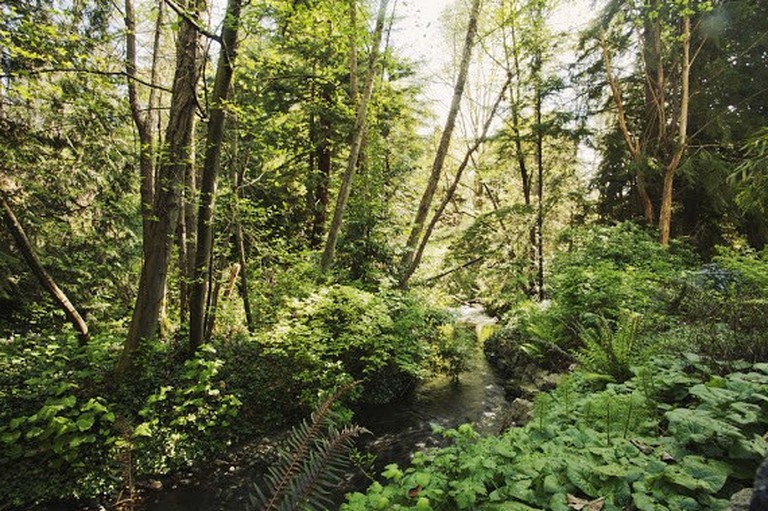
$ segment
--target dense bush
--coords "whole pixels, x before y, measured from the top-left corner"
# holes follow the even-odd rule
[[[288,302],[273,327],[251,338],[227,342],[222,348],[228,358],[239,361],[224,368],[225,378],[246,403],[246,414],[251,407],[266,415],[265,421],[274,424],[306,411],[308,406],[314,403],[318,391],[358,380],[362,382],[359,399],[366,402],[381,403],[391,401],[412,390],[416,383],[428,374],[445,332],[439,328],[450,319],[446,313],[430,308],[412,295],[394,292],[375,294],[352,287],[335,285],[318,289],[307,297]],[[243,366],[250,367],[250,371],[242,371]]]
[[[582,327],[598,326],[600,316],[610,321],[615,321],[626,311],[641,314],[651,323],[660,320],[667,304],[674,297],[675,283],[682,279],[684,272],[693,263],[693,256],[677,245],[661,246],[652,235],[631,223],[623,223],[613,226],[595,226],[572,231],[566,239],[570,249],[559,254],[554,261],[549,280],[549,296],[553,302],[552,313],[557,314],[568,332],[575,333]]]
[[[556,256],[548,276],[548,299],[545,303],[522,302],[505,315],[505,323],[486,344],[486,353],[496,358],[497,365],[519,365],[513,359],[520,359],[524,363],[535,362],[551,369],[561,369],[578,359],[611,366],[611,371],[626,377],[630,362],[637,362],[638,358],[613,361],[621,347],[615,344],[631,339],[621,336],[621,323],[629,316],[642,318],[642,330],[634,333],[631,340],[647,345],[647,334],[669,328],[669,304],[678,297],[677,293],[694,258],[677,246],[663,247],[648,233],[630,222],[611,226],[593,226],[570,231],[562,241],[569,249]]]
[[[586,373],[577,373],[560,385],[555,393],[539,395],[535,408],[535,419],[524,428],[515,428],[498,437],[480,437],[468,424],[442,434],[456,441],[451,447],[417,453],[407,470],[391,464],[383,474],[386,484],[374,483],[365,494],[350,494],[342,511],[378,509],[463,509],[507,511],[588,509],[589,502],[597,509],[615,511],[632,508],[641,511],[728,510],[728,496],[740,487],[750,486],[754,471],[768,448],[763,436],[768,429],[768,414],[765,408],[768,366],[743,364],[741,370],[722,377],[709,377],[713,370],[694,356],[687,359],[658,358],[635,370],[635,376],[624,384],[610,384],[601,390],[594,387],[598,380]]]
[[[690,276],[670,310],[676,321],[676,327],[667,334],[667,344],[673,347],[682,344],[696,347],[700,352],[722,360],[732,360],[742,358],[754,361],[768,360],[768,291],[768,251],[758,252],[720,248],[713,262]]]
[[[80,347],[74,336],[24,336],[2,340],[0,363],[0,501],[19,506],[66,498],[83,498],[113,493],[124,485],[124,477],[129,472],[136,476],[164,473],[172,469],[189,465],[227,442],[222,430],[236,413],[239,400],[222,388],[217,372],[222,363],[210,349],[200,351],[197,356],[183,364],[173,365],[173,352],[167,345],[155,344],[150,353],[143,353],[141,363],[131,380],[116,388],[112,381],[112,371],[121,340],[110,336],[94,336],[88,346]]]
[[[268,430],[290,423],[314,404],[320,391],[353,381],[362,382],[352,399],[376,403],[390,402],[411,390],[418,381],[437,369],[453,375],[462,370],[467,337],[448,326],[449,314],[427,306],[412,294],[395,292],[374,294],[351,287],[337,285],[299,292],[287,300],[270,327],[255,335],[219,340],[200,349],[194,358],[185,361],[183,351],[168,343],[144,342],[129,380],[118,386],[113,385],[112,373],[122,338],[97,335],[86,347],[79,347],[74,336],[25,336],[6,339],[0,348],[0,500],[20,506],[60,499],[112,494],[124,485],[127,472],[138,478],[164,474],[189,467],[226,448],[237,436]]]

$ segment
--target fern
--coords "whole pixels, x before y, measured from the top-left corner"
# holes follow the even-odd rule
[[[624,381],[632,376],[630,367],[641,359],[643,350],[639,343],[640,316],[636,314],[628,314],[619,319],[614,329],[610,321],[600,316],[596,328],[581,328],[581,338],[584,346],[575,357],[588,370],[612,376],[619,381]]]
[[[251,497],[252,504],[262,511],[292,511],[300,509],[322,509],[324,505],[330,504],[329,489],[336,487],[352,464],[347,456],[353,445],[354,439],[361,434],[368,433],[366,429],[356,425],[345,426],[338,430],[335,416],[332,412],[334,403],[360,382],[356,382],[341,387],[326,398],[310,416],[311,422],[303,421],[291,430],[286,442],[292,454],[285,456],[282,462],[269,468],[266,478],[266,493],[254,484],[255,495]]]

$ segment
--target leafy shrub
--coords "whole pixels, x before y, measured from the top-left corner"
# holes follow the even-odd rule
[[[103,392],[104,372],[111,360],[108,347],[114,339],[95,337],[86,349],[79,349],[76,338],[72,335],[67,337],[43,336],[13,337],[2,341],[0,364],[0,501],[18,505],[36,503],[56,498],[66,498],[97,494],[109,490],[116,484],[117,476],[108,464],[118,435],[114,427],[115,411]]]
[[[768,253],[720,248],[714,262],[693,273],[681,290],[671,312],[677,316],[678,327],[672,333],[679,338],[685,338],[685,344],[697,346],[700,352],[719,360],[732,360],[743,358],[754,361],[768,359],[768,283]]]
[[[231,391],[237,394],[243,402],[244,422],[263,427],[275,427],[297,419],[313,404],[319,390],[332,388],[354,381],[363,382],[350,398],[372,403],[389,402],[409,392],[434,366],[437,347],[442,341],[441,327],[451,319],[447,313],[427,307],[422,300],[409,293],[389,292],[375,294],[352,287],[336,285],[317,289],[307,297],[290,301],[281,313],[274,326],[256,335],[221,342],[220,351],[224,359],[234,362],[224,366],[222,376]]]
[[[225,447],[227,438],[219,433],[222,428],[228,427],[235,416],[241,403],[237,397],[223,391],[225,385],[216,378],[224,362],[216,357],[215,349],[207,345],[199,349],[195,357],[185,362],[176,385],[163,385],[146,398],[146,404],[138,412],[141,421],[132,429],[133,447],[137,452],[137,470],[141,473],[157,474],[188,467]]]
[[[668,248],[661,245],[648,233],[632,223],[623,223],[613,226],[597,226],[573,231],[567,239],[572,249],[557,256],[554,262],[549,281],[550,297],[553,301],[552,314],[558,314],[568,333],[576,333],[583,327],[595,327],[599,325],[598,315],[615,322],[625,310],[641,314],[652,324],[663,320],[666,306],[673,296],[673,284],[682,278],[684,270],[691,265],[693,257],[674,244]]]
[[[132,380],[117,388],[112,383],[112,372],[122,339],[106,335],[95,335],[87,346],[80,347],[74,335],[15,337],[2,341],[0,363],[0,500],[18,506],[29,506],[55,500],[113,495],[122,487],[124,474],[131,470],[136,476],[164,473],[173,468],[184,466],[221,447],[228,437],[223,432],[237,408],[237,400],[222,388],[216,374],[221,364],[211,351],[201,351],[197,357],[174,369],[172,349],[159,343],[148,343]],[[130,464],[124,456],[128,449],[132,452]]]
[[[560,370],[573,361],[581,350],[581,360],[602,366],[601,370],[622,378],[627,377],[630,365],[639,362],[637,358],[614,361],[609,359],[621,354],[614,352],[620,342],[633,340],[635,336],[627,336],[628,330],[617,329],[626,315],[641,314],[645,329],[650,332],[669,328],[669,305],[693,258],[678,246],[662,247],[651,235],[632,223],[625,223],[612,226],[593,226],[569,231],[562,241],[570,248],[556,256],[548,278],[549,300],[539,304],[529,301],[521,302],[506,314],[504,326],[486,343],[486,352],[497,359],[497,365],[508,365],[513,373],[519,365],[535,362],[549,369]],[[628,344],[622,348],[626,356],[635,353]]]
[[[320,289],[305,299],[292,302],[273,329],[259,339],[265,355],[273,357],[288,357],[294,364],[290,379],[301,389],[302,399],[306,404],[314,398],[317,388],[330,388],[351,380],[363,381],[363,400],[382,403],[390,401],[404,394],[421,378],[426,375],[431,340],[438,335],[436,328],[442,319],[432,314],[407,294],[376,295],[351,287],[338,285]]]
[[[637,375],[623,384],[610,384],[601,392],[591,392],[591,377],[586,373],[576,373],[553,393],[537,401],[536,419],[523,428],[513,428],[499,437],[481,437],[469,424],[442,433],[455,443],[446,448],[417,453],[407,470],[391,464],[382,475],[387,483],[374,482],[365,493],[350,494],[341,510],[398,509],[550,510],[561,511],[583,508],[591,501],[597,510],[616,511],[625,509],[652,510],[727,510],[729,495],[741,485],[751,485],[751,476],[768,447],[762,436],[768,429],[768,418],[764,405],[768,389],[767,364],[745,365],[744,371],[713,379],[697,357],[687,359],[657,358],[635,371]]]

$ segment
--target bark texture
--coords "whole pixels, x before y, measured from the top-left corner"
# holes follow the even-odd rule
[[[131,367],[134,355],[142,340],[152,337],[157,334],[159,317],[165,293],[173,240],[177,226],[181,187],[189,158],[189,149],[192,138],[192,127],[197,103],[195,91],[199,76],[199,35],[194,24],[182,19],[177,37],[175,66],[169,116],[165,136],[165,151],[157,172],[157,186],[154,196],[151,221],[144,249],[144,257],[136,302],[129,329],[129,333],[115,371],[119,378]],[[188,4],[188,11],[197,14],[203,9],[204,3],[199,1]]]
[[[328,232],[321,260],[321,271],[325,272],[330,268],[335,256],[335,252],[344,214],[351,190],[352,181],[357,165],[364,137],[368,105],[372,96],[376,66],[379,60],[379,54],[386,15],[387,7],[389,0],[380,0],[376,23],[373,35],[373,39],[364,86],[358,105],[350,152],[337,199],[332,222]]]
[[[687,146],[687,133],[690,92],[690,45],[691,33],[690,16],[686,15],[683,19],[682,48],[683,52],[681,67],[681,90],[678,121],[677,146],[673,155],[665,170],[661,205],[659,219],[660,243],[668,246],[670,239],[674,175],[679,166]]]
[[[237,37],[240,21],[242,0],[229,0],[221,36],[221,46],[212,99],[213,104],[207,129],[204,164],[200,190],[200,204],[197,221],[197,241],[194,278],[190,300],[190,347],[193,352],[206,340],[205,315],[205,306],[208,292],[209,272],[212,272],[210,257],[213,244],[213,214],[214,210],[217,178],[219,173],[224,131],[225,109],[233,74],[237,48]]]

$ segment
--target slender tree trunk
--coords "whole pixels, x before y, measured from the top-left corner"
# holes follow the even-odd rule
[[[472,51],[475,41],[481,0],[473,0],[457,80],[454,87],[453,96],[446,122],[432,167],[430,176],[416,213],[400,266],[400,287],[405,287],[410,276],[408,272],[413,262],[418,243],[425,225],[439,181],[450,144],[467,78]]]
[[[332,148],[331,144],[332,126],[328,113],[321,111],[315,122],[315,146],[312,156],[312,161],[317,163],[313,189],[311,190],[313,218],[310,238],[313,248],[320,248],[324,237],[330,196],[329,189],[332,170]],[[327,87],[323,87],[320,96],[321,101],[330,107],[331,99],[331,92]]]
[[[498,109],[511,82],[511,75],[510,75],[501,90],[492,107],[488,117],[482,127],[481,133],[477,140],[469,147],[462,161],[459,166],[452,182],[441,202],[427,226],[414,255],[413,261],[401,278],[401,286],[406,286],[411,277],[418,267],[421,261],[425,249],[433,231],[447,206],[453,198],[463,175],[464,171],[467,167],[473,155],[485,141],[487,136],[488,131],[495,117]]]
[[[653,225],[655,221],[655,211],[653,203],[647,187],[646,178],[644,174],[644,170],[642,168],[637,171],[636,177],[638,194],[642,209],[644,218],[647,225]],[[642,163],[635,158],[635,165],[639,167]]]
[[[242,164],[232,165],[230,175],[231,186],[234,191],[232,205],[233,233],[236,251],[240,268],[238,288],[242,301],[248,331],[253,332],[254,322],[251,309],[249,294],[247,254],[240,203],[243,197],[244,179],[250,160],[250,150],[247,150]],[[238,161],[239,154],[237,141],[239,136],[236,129],[233,161]]]
[[[169,117],[165,140],[166,150],[159,169],[157,179],[160,185],[155,191],[152,220],[145,250],[137,299],[124,348],[116,368],[118,378],[129,369],[133,360],[133,356],[141,341],[156,335],[161,306],[165,291],[173,238],[177,225],[180,191],[189,156],[189,147],[193,135],[192,128],[196,105],[195,90],[199,75],[198,59],[199,55],[198,32],[192,23],[182,19],[177,39],[176,60]],[[188,9],[197,16],[204,6],[202,0],[187,5]]]
[[[337,199],[332,222],[330,226],[321,260],[321,272],[327,272],[333,261],[335,254],[336,246],[344,214],[351,190],[352,181],[360,153],[364,136],[368,106],[373,90],[375,71],[379,58],[379,53],[387,7],[389,0],[380,0],[376,23],[374,31],[371,52],[369,56],[363,93],[359,101],[350,152]]]
[[[34,250],[22,226],[15,215],[8,201],[0,195],[4,221],[18,248],[25,261],[40,283],[60,307],[79,334],[79,341],[81,346],[86,344],[89,337],[87,324],[67,296],[59,287],[48,272],[46,271]]]
[[[143,226],[143,245],[146,258],[146,252],[151,244],[148,239],[152,221],[155,173],[154,168],[154,140],[152,119],[148,113],[142,111],[142,107],[139,102],[136,84],[137,70],[136,37],[136,27],[133,0],[125,0],[126,50],[126,72],[129,103],[133,120],[139,139],[139,164],[141,183],[140,189],[141,207]],[[158,52],[156,47],[154,54]]]
[[[350,48],[349,53],[350,69],[349,92],[349,96],[352,105],[356,104],[358,93],[358,63],[357,40],[357,0],[349,0],[349,7],[350,29],[349,44]]]
[[[185,171],[181,197],[181,206],[179,210],[179,231],[178,242],[179,258],[178,262],[179,276],[179,312],[182,323],[188,317],[191,285],[194,270],[196,243],[196,188],[197,180],[196,145],[194,136],[190,142],[189,157]],[[196,116],[193,120],[192,132],[194,133],[197,122]]]
[[[158,126],[159,120],[159,111],[158,107],[159,99],[159,90],[155,86],[157,83],[157,79],[160,56],[160,47],[162,39],[162,29],[164,21],[164,0],[158,0],[157,5],[157,14],[153,39],[153,50],[150,74],[150,83],[153,87],[150,88],[148,102],[148,123],[153,126]],[[161,130],[157,128],[158,133]]]
[[[543,244],[543,183],[544,179],[543,148],[543,144],[544,130],[542,122],[542,95],[540,74],[541,70],[541,57],[537,54],[536,78],[535,76],[536,86],[536,151],[537,173],[537,204],[536,225],[537,257],[537,281],[538,297],[540,301],[544,299],[544,267]]]
[[[637,189],[645,220],[649,225],[653,225],[655,216],[653,203],[647,188],[643,164],[645,156],[640,140],[630,132],[620,88],[619,83],[613,72],[612,65],[604,33],[602,33],[600,43],[607,80],[611,90],[613,101],[617,111],[617,121],[619,128],[635,167]],[[655,108],[659,108],[658,103]]]
[[[683,53],[681,67],[681,86],[677,141],[677,147],[671,160],[665,168],[662,197],[659,219],[660,243],[668,246],[670,239],[674,175],[680,163],[687,146],[687,132],[690,91],[690,41],[691,37],[690,16],[685,14],[683,21],[682,47]]]
[[[187,248],[186,209],[184,206],[185,198],[182,194],[182,205],[179,210],[179,216],[177,228],[178,267],[179,273],[178,289],[179,291],[179,316],[182,322],[187,317],[189,308],[188,291],[187,264],[186,264],[188,257]]]
[[[254,322],[250,304],[249,293],[246,251],[242,225],[238,219],[235,228],[235,239],[237,247],[239,263],[241,267],[240,276],[240,283],[239,288],[243,304],[247,329],[252,333],[254,326]]]
[[[524,203],[528,210],[531,206],[532,179],[527,167],[526,158],[523,148],[523,139],[520,127],[520,113],[522,101],[521,84],[522,79],[520,61],[520,53],[515,22],[513,22],[510,29],[512,48],[512,61],[516,82],[511,103],[512,125],[517,162],[521,179]],[[528,279],[526,293],[532,296],[536,285],[536,223],[531,222],[528,231],[528,247],[527,251],[528,261]]]
[[[219,170],[224,130],[225,112],[224,108],[230,88],[236,54],[237,38],[242,0],[229,0],[221,37],[221,46],[212,99],[213,103],[207,130],[204,167],[200,191],[200,205],[198,214],[197,241],[194,278],[190,300],[190,347],[193,352],[202,344],[205,338],[205,308],[207,289],[206,283],[208,274],[211,270],[209,258],[213,243],[213,216],[217,177]]]
[[[211,276],[210,283],[210,287],[212,291],[209,295],[208,300],[207,311],[205,315],[205,338],[210,339],[214,331],[220,294],[222,276],[218,270],[212,267],[210,272]]]

